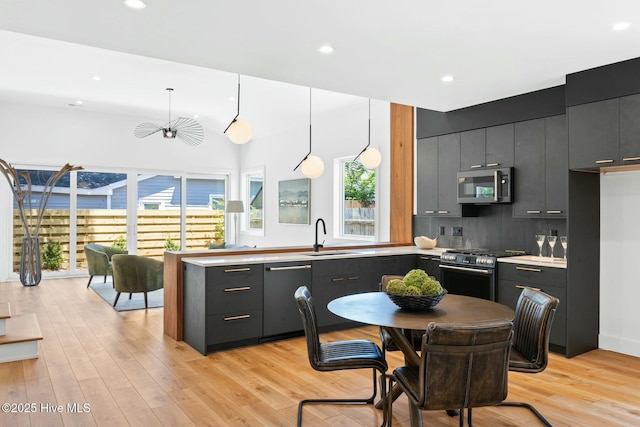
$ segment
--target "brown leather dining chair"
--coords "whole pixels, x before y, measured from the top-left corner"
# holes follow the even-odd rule
[[[506,398],[508,385],[508,366],[513,326],[510,320],[499,321],[464,323],[437,323],[433,322],[428,325],[421,344],[421,356],[419,366],[404,366],[395,369],[389,377],[389,389],[397,384],[407,396],[411,411],[416,412],[421,416],[420,410],[445,410],[451,408],[460,408],[459,425],[464,425],[464,409],[468,411],[468,425],[472,427],[472,408],[477,407],[498,405]],[[385,405],[386,413],[386,424],[392,425],[392,403],[388,401]]]
[[[535,373],[543,371],[548,363],[549,335],[554,315],[559,303],[558,299],[534,288],[525,287],[521,293],[516,306],[514,322],[514,334],[509,365],[509,370],[514,372]],[[551,427],[551,425],[545,418],[533,405],[523,402],[507,402],[500,404],[504,406],[514,406],[525,407],[532,411],[545,426]]]
[[[294,294],[302,320],[307,344],[308,356],[311,367],[318,371],[329,371],[353,369],[373,369],[373,394],[370,398],[358,399],[306,399],[299,402],[298,409],[297,427],[301,426],[303,408],[304,404],[372,404],[377,394],[376,372],[380,372],[381,397],[384,403],[386,401],[385,376],[387,369],[387,364],[378,345],[369,340],[345,340],[330,342],[320,342],[319,338],[316,315],[311,294],[306,286],[300,286]],[[382,426],[386,425],[383,419]]]

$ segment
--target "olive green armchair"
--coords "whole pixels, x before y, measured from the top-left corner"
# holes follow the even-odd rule
[[[90,278],[87,285],[89,287],[94,275],[103,275],[106,283],[106,276],[112,276],[112,270],[111,259],[114,254],[127,254],[127,251],[113,247],[96,244],[88,244],[84,246],[84,250],[87,261]]]
[[[144,292],[145,308],[148,308],[147,293],[153,291],[163,288],[163,283],[164,263],[161,261],[136,255],[120,254],[116,254],[112,256],[113,278],[114,283],[117,294],[113,306],[115,307],[122,292],[129,293],[130,300],[133,293]]]

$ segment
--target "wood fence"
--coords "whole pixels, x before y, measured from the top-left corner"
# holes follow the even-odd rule
[[[86,269],[86,261],[83,249],[85,244],[94,243],[111,246],[118,240],[126,237],[126,210],[77,210],[77,235],[76,256],[78,269]],[[180,210],[142,210],[138,212],[137,239],[137,254],[162,260],[167,239],[171,239],[176,244],[180,245]],[[197,209],[188,209],[186,215],[186,225],[187,249],[206,249],[211,242],[221,243],[224,239],[224,214],[223,210]],[[40,230],[41,247],[48,241],[59,242],[62,247],[64,260],[61,269],[69,269],[70,237],[70,219],[68,210],[46,210]],[[23,231],[16,209],[14,211],[13,270],[18,272]]]

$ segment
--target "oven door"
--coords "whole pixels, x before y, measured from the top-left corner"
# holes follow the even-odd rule
[[[481,298],[489,300],[495,301],[495,272],[493,268],[477,267],[467,267],[452,265],[440,264],[441,278],[441,284],[449,293]]]

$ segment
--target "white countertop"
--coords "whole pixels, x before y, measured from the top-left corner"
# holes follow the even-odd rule
[[[223,256],[219,255],[210,257],[189,257],[182,260],[183,262],[205,267],[210,266],[219,266],[243,264],[260,264],[276,262],[308,262],[329,259],[351,258],[392,255],[405,255],[409,254],[438,255],[447,250],[446,248],[420,249],[415,246],[402,246],[400,247],[387,247],[381,248],[324,250],[319,252],[294,252],[263,254],[247,254]]]
[[[498,258],[497,262],[520,264],[524,264],[540,266],[546,267],[563,268],[567,269],[567,263],[564,259],[555,257],[553,260],[549,257],[542,257],[534,255],[524,255],[522,256],[518,256]]]

